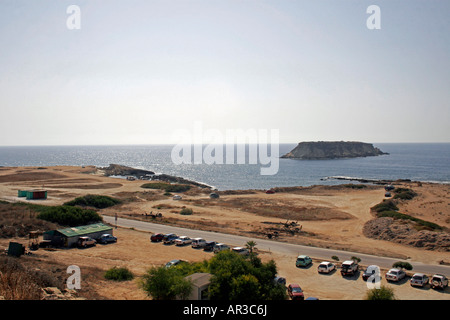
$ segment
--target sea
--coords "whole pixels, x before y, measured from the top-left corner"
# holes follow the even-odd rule
[[[245,152],[238,153],[235,145],[234,161],[225,161],[227,147],[224,147],[223,164],[211,163],[204,161],[193,162],[194,147],[192,147],[191,161],[179,164],[172,158],[173,145],[121,145],[87,146],[8,146],[0,147],[0,166],[6,167],[35,166],[57,166],[61,165],[106,167],[110,164],[118,164],[176,176],[203,183],[220,190],[239,190],[252,189],[265,190],[275,187],[323,185],[331,185],[345,183],[335,177],[381,180],[409,179],[415,181],[450,184],[450,143],[374,143],[374,146],[389,154],[380,156],[346,159],[316,160],[302,160],[286,159],[275,157],[271,159],[273,165],[278,160],[278,170],[273,175],[261,175],[261,168],[270,166],[259,161],[253,163],[249,160],[250,150],[256,145],[245,145]],[[297,144],[279,144],[279,156],[292,150]],[[359,183],[355,181],[348,181],[352,183]]]

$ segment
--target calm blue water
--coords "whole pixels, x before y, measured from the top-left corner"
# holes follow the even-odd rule
[[[107,166],[112,163],[151,170],[157,173],[163,173],[179,176],[212,185],[220,190],[233,189],[266,189],[277,186],[307,186],[317,184],[337,184],[343,181],[331,180],[324,181],[320,179],[332,176],[342,176],[372,179],[405,179],[450,183],[450,143],[436,144],[389,144],[382,143],[373,145],[390,154],[376,157],[332,160],[303,160],[279,159],[279,169],[277,175],[267,176],[260,175],[261,165],[248,164],[247,158],[244,164],[225,164],[221,165],[195,164],[175,165],[171,159],[172,145],[106,146],[50,146],[28,147],[0,147],[0,166],[27,166],[84,165]],[[296,144],[281,144],[280,149],[280,156],[295,148]]]

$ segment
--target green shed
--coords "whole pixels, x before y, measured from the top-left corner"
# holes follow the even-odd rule
[[[18,197],[26,197],[27,195],[27,191],[25,190],[18,190]]]
[[[52,245],[58,246],[71,247],[76,246],[78,241],[79,237],[86,236],[90,237],[97,240],[99,238],[104,234],[113,234],[113,228],[109,226],[102,223],[92,224],[83,226],[73,227],[55,230],[48,231],[43,234],[43,240],[51,240]]]

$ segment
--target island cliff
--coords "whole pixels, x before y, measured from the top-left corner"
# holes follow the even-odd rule
[[[349,158],[375,156],[386,154],[379,149],[368,143],[358,142],[330,141],[329,142],[320,141],[316,142],[301,142],[290,152],[282,156],[281,158],[303,159],[308,160],[328,159]]]

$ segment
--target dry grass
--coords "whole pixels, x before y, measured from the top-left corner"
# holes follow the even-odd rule
[[[203,207],[210,206],[219,206],[223,208],[235,209],[256,214],[265,217],[271,217],[285,219],[309,221],[318,220],[343,219],[349,219],[353,217],[349,214],[336,209],[314,205],[301,205],[297,202],[288,200],[278,201],[275,199],[265,199],[259,198],[255,199],[247,197],[237,197],[235,198],[222,199],[217,201],[210,201],[201,199],[190,201],[194,205]]]
[[[36,218],[37,213],[27,206],[22,204],[13,204],[0,202],[0,238],[28,237],[30,231],[45,231],[59,228],[59,226],[53,223]]]

